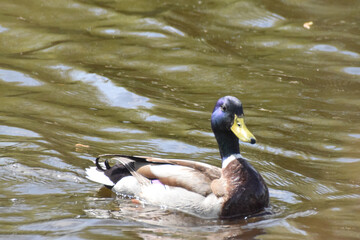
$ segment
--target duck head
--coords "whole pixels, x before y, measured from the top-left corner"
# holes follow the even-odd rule
[[[244,121],[244,114],[242,104],[240,100],[235,97],[231,96],[226,96],[219,99],[216,104],[212,113],[211,120],[211,126],[219,146],[220,155],[223,160],[233,154],[237,154],[241,152],[240,151],[238,140],[249,143],[254,144],[256,143],[256,139],[254,136],[247,128]]]

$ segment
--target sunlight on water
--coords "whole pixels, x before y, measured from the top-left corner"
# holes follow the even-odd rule
[[[39,86],[43,84],[37,80],[26,75],[22,73],[10,70],[0,69],[0,80],[2,80],[8,82],[12,82],[16,83],[20,86]]]
[[[6,126],[0,125],[0,135],[17,136],[31,137],[36,138],[37,138],[41,136],[35,132],[30,131],[28,130],[15,127]]]
[[[96,73],[89,73],[82,70],[77,69],[73,69],[69,66],[62,65],[50,67],[54,69],[62,70],[61,74],[65,77],[69,78],[73,81],[81,81],[87,84],[89,84],[97,88],[97,89],[106,99],[111,105],[117,107],[130,108],[135,108],[142,107],[151,108],[154,104],[149,103],[149,99],[138,95],[128,91],[125,88],[116,86],[109,78],[95,74]]]
[[[5,27],[0,25],[0,33],[3,32],[7,31],[9,29]]]
[[[347,67],[343,69],[345,73],[347,73],[353,75],[360,76],[360,67]]]

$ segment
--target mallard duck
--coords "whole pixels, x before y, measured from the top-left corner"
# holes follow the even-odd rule
[[[118,194],[129,196],[140,202],[175,209],[204,218],[227,218],[247,216],[261,211],[268,206],[269,200],[268,189],[262,177],[240,153],[238,140],[254,144],[257,140],[247,128],[244,122],[244,114],[242,104],[235,96],[225,96],[218,100],[213,110],[211,118],[211,126],[218,144],[222,163],[221,168],[204,163],[187,160],[168,159],[140,156],[129,156],[118,154],[112,154],[100,155],[95,162],[96,166],[86,169],[87,179],[103,184]],[[114,166],[110,166],[108,158],[118,161]],[[106,158],[104,162],[99,161]]]

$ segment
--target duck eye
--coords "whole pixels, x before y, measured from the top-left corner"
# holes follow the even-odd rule
[[[224,113],[227,109],[226,106],[225,105],[225,104],[221,106],[221,109]]]

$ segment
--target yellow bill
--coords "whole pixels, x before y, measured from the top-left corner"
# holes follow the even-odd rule
[[[242,141],[244,142],[248,142],[252,144],[256,143],[256,139],[252,133],[248,130],[245,124],[244,119],[243,117],[238,117],[235,113],[234,122],[231,128],[232,132]]]

